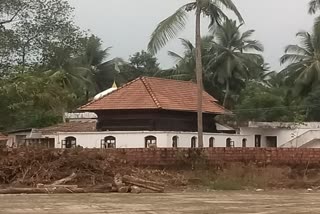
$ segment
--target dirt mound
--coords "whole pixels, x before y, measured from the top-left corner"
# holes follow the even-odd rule
[[[71,182],[80,186],[94,186],[113,182],[114,176],[119,173],[122,175],[131,175],[151,180],[162,182],[169,185],[180,185],[185,183],[184,177],[176,173],[170,173],[162,170],[146,169],[137,168],[128,164],[121,160],[116,160],[101,150],[86,150],[82,149],[68,150],[15,150],[3,152],[0,155],[0,185],[23,186],[36,186],[38,183],[49,184],[57,180],[68,176],[74,172],[77,174],[76,178]]]

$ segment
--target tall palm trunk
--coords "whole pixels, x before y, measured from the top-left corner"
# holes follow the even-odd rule
[[[226,92],[224,97],[223,106],[224,107],[226,107],[228,97],[229,97],[230,88],[230,84],[228,79],[226,82]]]
[[[197,87],[197,116],[198,136],[198,143],[199,147],[203,147],[203,123],[202,104],[203,82],[202,77],[202,66],[201,45],[201,25],[200,27],[201,21],[201,13],[200,0],[197,0],[196,21],[196,67]]]
[[[231,61],[229,57],[228,56],[227,65],[227,75],[226,86],[226,90],[223,103],[223,107],[226,107],[227,102],[230,90],[230,86],[229,77],[231,73]]]

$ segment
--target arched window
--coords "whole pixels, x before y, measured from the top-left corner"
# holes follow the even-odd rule
[[[214,147],[215,142],[215,138],[214,137],[210,137],[209,140],[209,147],[212,148]]]
[[[174,136],[172,139],[172,146],[173,148],[177,148],[178,146],[178,138],[179,140],[178,136]]]
[[[104,138],[102,143],[101,147],[106,149],[107,148],[116,148],[116,138],[113,136],[108,136]]]
[[[242,140],[242,147],[246,148],[247,146],[247,139],[245,138],[243,139]]]
[[[154,136],[148,136],[146,137],[145,138],[145,148],[156,148],[157,146],[157,138]]]
[[[226,141],[226,147],[234,147],[233,142],[232,144],[233,140],[232,142],[231,138],[227,138]]]
[[[196,138],[195,136],[191,138],[191,148],[196,148],[197,146],[197,136]]]
[[[77,144],[76,140],[77,141],[75,137],[71,136],[67,137],[66,137],[62,144],[62,147],[67,148],[76,148]]]

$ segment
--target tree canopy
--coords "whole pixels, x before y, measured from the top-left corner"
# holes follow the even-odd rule
[[[171,16],[161,22],[153,32],[146,50],[138,50],[127,59],[111,58],[112,51],[117,48],[86,31],[79,28],[73,21],[74,12],[67,0],[0,0],[0,131],[20,128],[43,127],[63,121],[63,114],[67,111],[73,111],[90,100],[98,93],[111,87],[114,81],[120,86],[140,76],[151,76],[197,82],[196,68],[198,58],[200,59],[204,89],[219,100],[220,104],[233,111],[235,117],[229,118],[227,122],[258,121],[320,121],[318,114],[320,107],[319,95],[320,67],[320,44],[319,17],[315,18],[314,29],[310,32],[302,31],[298,33],[299,43],[286,46],[280,62],[284,68],[280,71],[272,71],[263,57],[263,45],[255,39],[254,30],[246,30],[241,15],[231,0],[197,0],[182,6]],[[208,32],[197,42],[186,40],[182,34],[179,41],[184,50],[180,53],[176,50],[169,51],[168,55],[176,62],[171,69],[162,69],[155,54],[171,39],[175,38],[184,27],[187,21],[187,14],[192,11],[199,12],[210,20]],[[320,0],[311,0],[309,6],[309,14],[319,13]],[[232,10],[238,21],[230,19],[224,9]]]

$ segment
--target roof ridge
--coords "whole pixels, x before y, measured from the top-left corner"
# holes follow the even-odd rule
[[[196,84],[196,82],[194,82],[191,80],[186,80],[174,79],[161,77],[149,76],[143,76],[143,78],[150,79],[156,79],[161,80],[174,81],[178,82],[189,83]]]
[[[161,109],[162,108],[160,103],[154,94],[151,87],[147,81],[147,77],[140,77],[142,82],[146,88],[149,94],[157,107]]]
[[[139,80],[140,79],[139,77],[125,84],[113,91],[108,94],[105,95],[96,100],[93,100],[82,106],[77,109],[80,110],[98,101],[99,101],[105,97],[118,91],[129,85],[130,85],[135,82]]]

